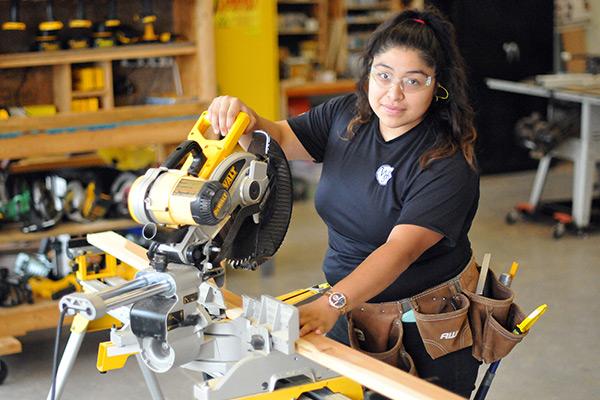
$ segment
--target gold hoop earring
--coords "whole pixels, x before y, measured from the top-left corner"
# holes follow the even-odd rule
[[[437,87],[441,89],[446,93],[442,96],[435,95],[435,101],[445,100],[449,98],[449,93],[447,89],[445,87],[438,83],[437,86]]]

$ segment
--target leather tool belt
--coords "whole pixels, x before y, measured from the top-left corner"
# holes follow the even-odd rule
[[[417,375],[414,363],[402,344],[402,314],[413,309],[418,329],[428,354],[434,359],[467,347],[472,346],[474,358],[489,363],[501,359],[525,336],[512,333],[514,327],[524,319],[525,315],[513,301],[514,295],[511,289],[501,284],[490,269],[483,295],[474,294],[479,276],[479,268],[473,257],[459,275],[443,283],[409,298],[391,302],[379,303],[364,303],[348,313],[348,331],[351,346],[373,357],[413,374]]]

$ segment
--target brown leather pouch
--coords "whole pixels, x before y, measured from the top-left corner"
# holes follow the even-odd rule
[[[368,355],[405,371],[413,375],[417,375],[413,360],[405,350],[402,342],[403,332],[401,317],[402,313],[400,304],[396,302],[388,303],[366,303],[352,310],[348,315],[348,331],[351,347],[359,350]]]
[[[468,290],[464,290],[471,303],[469,311],[469,316],[473,338],[473,355],[476,359],[489,363],[499,360],[508,354],[516,344],[520,342],[525,335],[519,335],[512,333],[515,326],[525,318],[519,307],[513,303],[514,295],[513,291],[499,282],[493,271],[489,270],[483,295],[476,294]]]
[[[434,359],[441,357],[449,353],[457,351],[472,345],[472,339],[468,313],[470,303],[467,297],[460,293],[453,294],[449,287],[438,293],[428,293],[427,296],[413,298],[414,313],[418,329],[428,354]]]

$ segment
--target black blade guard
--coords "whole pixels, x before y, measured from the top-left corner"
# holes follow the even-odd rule
[[[235,218],[243,218],[243,221],[234,221],[234,225],[241,222],[240,229],[232,233],[236,236],[226,238],[224,242],[230,242],[231,246],[223,246],[224,253],[222,257],[229,266],[240,269],[254,269],[274,255],[282,243],[288,229],[292,212],[293,196],[291,172],[285,155],[278,143],[269,137],[263,132],[254,132],[253,139],[248,151],[266,158],[268,166],[267,173],[269,181],[266,200],[261,204],[259,223],[255,223],[252,215],[239,215]]]

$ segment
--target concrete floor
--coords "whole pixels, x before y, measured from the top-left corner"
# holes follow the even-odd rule
[[[513,260],[519,261],[521,267],[513,286],[517,294],[516,300],[526,313],[543,303],[549,304],[549,310],[522,343],[502,362],[488,398],[501,400],[526,399],[600,399],[599,349],[597,343],[600,324],[600,303],[597,299],[600,279],[600,235],[580,238],[568,235],[558,241],[553,239],[550,226],[525,223],[509,226],[504,223],[504,217],[515,203],[527,199],[533,176],[531,172],[483,177],[480,207],[470,236],[479,261],[485,252],[492,252],[492,266],[498,273],[507,270]],[[275,295],[321,282],[320,262],[326,245],[326,232],[310,202],[299,202],[295,206],[292,225],[284,245],[276,257],[274,274],[268,278],[257,272],[234,272],[228,275],[228,287],[236,292],[257,295],[264,293]],[[149,396],[135,361],[131,360],[124,369],[102,375],[95,371],[97,342],[106,340],[106,333],[94,333],[87,337],[65,390],[64,399],[80,399],[87,396],[94,399],[145,399]],[[22,338],[24,351],[20,354],[3,357],[10,369],[8,378],[0,388],[0,399],[44,399],[50,384],[51,361],[54,331],[33,332]],[[167,398],[192,399],[192,384],[194,377],[179,368],[158,377]],[[561,166],[552,170],[544,199],[569,198],[571,186],[570,167]]]

